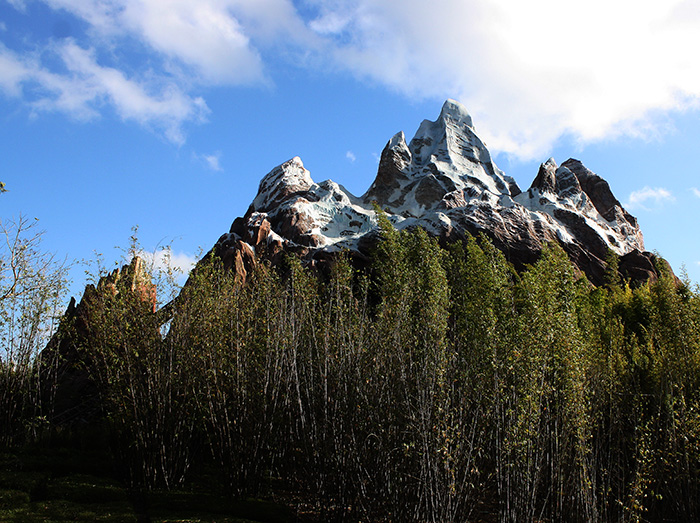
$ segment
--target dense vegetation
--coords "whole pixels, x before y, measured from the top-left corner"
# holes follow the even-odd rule
[[[402,521],[696,521],[700,519],[700,293],[669,274],[652,283],[633,288],[619,279],[612,255],[606,285],[597,289],[576,274],[562,249],[552,244],[529,269],[517,275],[499,251],[483,238],[442,247],[422,230],[397,232],[383,219],[383,237],[368,271],[357,272],[346,257],[339,257],[329,274],[315,274],[291,257],[282,269],[261,264],[243,287],[226,273],[216,257],[201,262],[182,292],[167,334],[138,293],[103,294],[94,311],[90,344],[81,350],[102,398],[101,428],[126,483],[148,489],[186,486],[203,462],[209,463],[232,498],[265,497],[279,482],[316,506],[323,520]],[[12,409],[14,423],[1,428],[5,444],[26,441],[26,430],[46,406],[29,407],[38,394],[27,392],[22,408],[3,398],[3,417]],[[3,362],[0,394],[13,390],[16,377],[39,359],[16,365]],[[27,390],[41,380],[26,379]]]

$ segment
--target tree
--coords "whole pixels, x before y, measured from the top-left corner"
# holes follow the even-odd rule
[[[385,216],[380,213],[379,217],[382,239],[373,258],[373,270],[375,275],[377,304],[374,334],[371,344],[374,365],[375,409],[379,418],[375,421],[380,428],[378,445],[384,450],[385,484],[376,487],[385,490],[398,519],[449,520],[454,517],[455,479],[449,441],[455,436],[448,410],[450,389],[446,376],[451,359],[447,339],[450,298],[449,284],[443,262],[446,252],[422,229],[396,231]]]
[[[586,341],[578,326],[577,298],[580,287],[576,283],[573,268],[566,254],[558,244],[551,244],[544,249],[539,260],[524,273],[517,291],[520,323],[519,341],[511,353],[512,400],[505,447],[511,465],[506,483],[513,485],[507,505],[509,509],[508,519],[516,521],[532,520],[544,517],[551,520],[588,521],[597,519],[589,462],[591,425],[589,393],[586,386]]]
[[[191,463],[192,441],[196,423],[191,392],[193,378],[189,355],[182,347],[169,343],[164,339],[160,316],[155,310],[158,290],[153,281],[153,273],[137,256],[129,264],[100,279],[96,288],[89,285],[79,306],[85,319],[84,331],[78,340],[80,357],[99,393],[103,417],[117,463],[130,486],[151,488],[161,486],[169,488],[182,483]]]
[[[275,441],[285,439],[275,424],[281,397],[281,382],[285,374],[278,349],[284,337],[278,334],[280,323],[281,289],[274,273],[259,264],[243,286],[232,272],[225,270],[220,259],[212,255],[202,260],[191,275],[174,310],[173,324],[164,343],[187,361],[186,372],[193,377],[188,394],[196,403],[195,417],[199,419],[204,438],[230,492],[236,496],[257,495],[265,475],[271,469]]]
[[[38,364],[50,367],[56,362],[40,360],[36,357],[56,328],[59,308],[63,306],[67,288],[67,267],[41,248],[42,232],[36,230],[37,222],[21,216],[16,220],[0,222],[0,235],[5,239],[0,248],[0,442],[6,444],[20,441],[35,432],[39,418],[43,415],[41,401],[41,384],[38,378]]]

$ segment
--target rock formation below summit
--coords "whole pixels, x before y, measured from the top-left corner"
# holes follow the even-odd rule
[[[101,327],[96,319],[105,303],[105,298],[127,295],[128,299],[139,304],[144,312],[156,315],[156,288],[142,259],[135,257],[128,264],[101,277],[96,285],[88,284],[85,289],[82,298],[78,303],[72,298],[57,330],[40,355],[42,391],[52,397],[43,399],[53,407],[49,417],[52,423],[62,426],[89,422],[99,412],[100,404],[98,387],[89,371],[95,366],[94,353],[95,331]]]
[[[255,262],[256,254],[275,259],[282,252],[295,252],[311,264],[327,259],[338,251],[347,250],[362,258],[377,238],[377,220],[374,205],[380,205],[397,229],[420,226],[431,234],[446,240],[461,239],[467,234],[485,233],[516,267],[535,261],[546,242],[559,242],[577,267],[596,285],[602,282],[609,250],[620,256],[620,268],[625,277],[642,280],[656,277],[652,255],[644,251],[643,237],[635,218],[628,213],[614,196],[607,182],[589,170],[578,160],[570,159],[558,166],[552,158],[543,164],[530,188],[524,191],[495,165],[488,150],[475,132],[471,118],[464,107],[456,101],[447,100],[436,122],[424,120],[408,145],[402,131],[393,136],[383,150],[376,178],[366,193],[358,198],[333,181],[314,183],[298,156],[277,167],[262,179],[258,193],[245,215],[235,220],[229,232],[221,237],[213,251],[243,278]]]

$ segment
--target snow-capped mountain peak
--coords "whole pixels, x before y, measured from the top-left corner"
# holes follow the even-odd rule
[[[530,188],[523,193],[515,181],[496,166],[487,148],[475,132],[471,116],[459,102],[447,100],[436,121],[424,120],[408,145],[403,132],[398,132],[387,143],[382,153],[376,177],[366,193],[358,198],[331,180],[315,184],[299,158],[295,157],[270,171],[261,181],[258,193],[245,216],[235,220],[229,233],[221,237],[214,250],[230,265],[236,264],[238,270],[251,260],[256,251],[273,258],[282,251],[294,251],[312,263],[326,259],[335,252],[346,249],[362,257],[377,237],[375,205],[380,205],[397,228],[420,226],[433,235],[450,240],[481,232],[486,233],[516,266],[534,261],[546,242],[558,241],[576,264],[594,282],[600,282],[605,268],[605,260],[610,250],[623,256],[621,267],[629,260],[629,271],[641,280],[653,271],[649,256],[643,254],[643,238],[635,218],[623,209],[605,181],[577,160],[569,159],[559,166],[552,157],[542,164]]]
[[[252,205],[255,211],[265,211],[274,207],[283,201],[291,194],[310,189],[314,183],[308,170],[306,170],[299,156],[293,158],[269,172],[260,182],[258,193]]]

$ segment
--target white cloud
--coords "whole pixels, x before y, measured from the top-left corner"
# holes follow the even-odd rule
[[[52,92],[64,96],[53,105],[83,111],[83,117],[94,117],[103,110],[97,100],[111,104],[123,118],[158,124],[174,142],[183,141],[182,122],[199,120],[206,111],[204,101],[191,93],[205,85],[267,85],[280,59],[302,67],[321,67],[329,74],[341,68],[413,98],[458,98],[472,113],[479,132],[491,148],[527,158],[543,158],[563,134],[585,142],[626,135],[649,139],[664,133],[664,114],[700,106],[700,63],[694,53],[700,46],[700,9],[694,0],[592,0],[583,3],[554,0],[444,0],[434,3],[417,0],[83,0],[41,0],[54,9],[66,11],[88,23],[89,44],[81,45],[105,52],[89,55],[90,70],[43,70],[47,77],[40,85],[54,84]],[[6,92],[17,91],[32,57],[22,55],[16,63],[0,63],[0,71],[9,70],[10,76],[0,78],[0,84]],[[127,61],[121,51],[124,43],[132,52]],[[23,0],[9,0],[21,10]],[[153,84],[139,80],[148,76]],[[78,88],[72,92],[61,85]]]
[[[654,208],[659,208],[665,203],[675,201],[675,197],[666,188],[653,188],[647,186],[630,194],[628,202],[623,205],[629,209],[637,209],[650,210],[647,204],[651,203]]]
[[[217,171],[221,171],[223,170],[220,165],[220,154],[216,154],[218,155],[208,155],[204,157],[205,160],[208,165],[212,170]]]
[[[206,167],[214,171],[218,172],[222,172],[223,170],[220,163],[222,154],[219,150],[214,153],[209,155],[205,154],[200,155],[195,153],[193,157],[204,163]]]
[[[16,9],[23,12],[26,10],[26,2],[23,0],[8,0],[6,1]]]
[[[116,69],[99,65],[92,50],[82,48],[69,39],[51,49],[52,53],[60,59],[66,70],[61,73],[53,72],[31,57],[21,57],[0,44],[0,89],[10,96],[25,97],[35,111],[59,111],[81,120],[88,120],[99,116],[102,105],[109,104],[124,121],[133,121],[162,133],[171,141],[177,144],[184,143],[182,125],[189,121],[200,122],[205,119],[208,109],[203,99],[190,97],[173,82],[155,81],[152,86],[146,82],[128,78],[123,72]],[[32,97],[29,93],[39,92]]]
[[[310,27],[333,41],[336,60],[361,76],[373,78],[408,95],[460,99],[472,113],[479,131],[492,148],[527,157],[541,157],[559,137],[567,133],[584,142],[625,134],[645,138],[656,133],[655,112],[684,109],[696,105],[700,92],[700,64],[693,51],[700,46],[700,11],[691,0],[660,2],[653,0],[591,0],[587,2],[562,2],[558,0],[443,0],[438,4],[415,0],[336,0],[328,7],[316,0],[319,14]]]
[[[346,159],[347,159],[352,163],[354,163],[356,161],[356,157],[354,153],[352,151],[348,150],[346,153]]]
[[[155,50],[171,58],[178,59],[198,72],[207,83],[216,84],[244,84],[257,82],[263,80],[262,63],[260,56],[250,44],[249,39],[236,19],[232,17],[223,2],[180,0],[153,0],[148,2],[138,1],[126,2],[126,6],[120,17],[126,27],[134,31]]]
[[[309,27],[314,31],[320,34],[325,35],[339,34],[343,32],[351,21],[351,17],[337,12],[327,11],[320,16],[314,19],[309,23]]]
[[[694,187],[690,189],[696,197],[700,198],[700,189]]]
[[[248,85],[268,82],[259,50],[251,41],[252,35],[262,44],[275,40],[293,44],[304,39],[304,27],[291,2],[286,0],[86,0],[79,2],[72,0],[42,0],[55,9],[63,9],[87,22],[96,36],[108,40],[128,36],[136,39],[149,49],[175,62],[169,65],[176,70],[180,65],[186,68],[185,75],[191,76],[194,72],[202,83],[219,85]]]
[[[169,262],[170,266],[187,275],[194,267],[197,261],[196,257],[183,252],[171,252],[168,260],[168,256],[161,254],[165,251],[160,251],[156,259],[158,266],[166,267]]]
[[[241,85],[267,83],[259,53],[251,44],[246,31],[265,37],[280,27],[291,6],[288,0],[159,0],[42,0],[52,9],[66,11],[88,23],[88,49],[72,41],[36,43],[29,52],[12,51],[0,44],[0,88],[5,94],[22,99],[36,111],[62,111],[79,120],[97,119],[109,106],[120,117],[161,133],[174,144],[185,142],[184,123],[204,121],[209,111],[204,99],[190,93],[201,85]],[[24,1],[12,0],[11,4],[19,10],[24,10]],[[249,27],[245,28],[237,21],[236,12],[244,18]],[[216,170],[219,161],[212,156],[207,162]],[[128,59],[121,52],[122,46],[132,52]]]
[[[0,89],[10,96],[19,96],[21,93],[21,83],[29,78],[31,75],[30,71],[31,65],[24,62],[17,57],[0,43]]]
[[[136,254],[143,260],[154,275],[160,272],[166,274],[171,270],[175,277],[186,277],[195,265],[197,261],[197,257],[181,252],[176,252],[169,249],[160,249],[154,252],[140,250]]]

